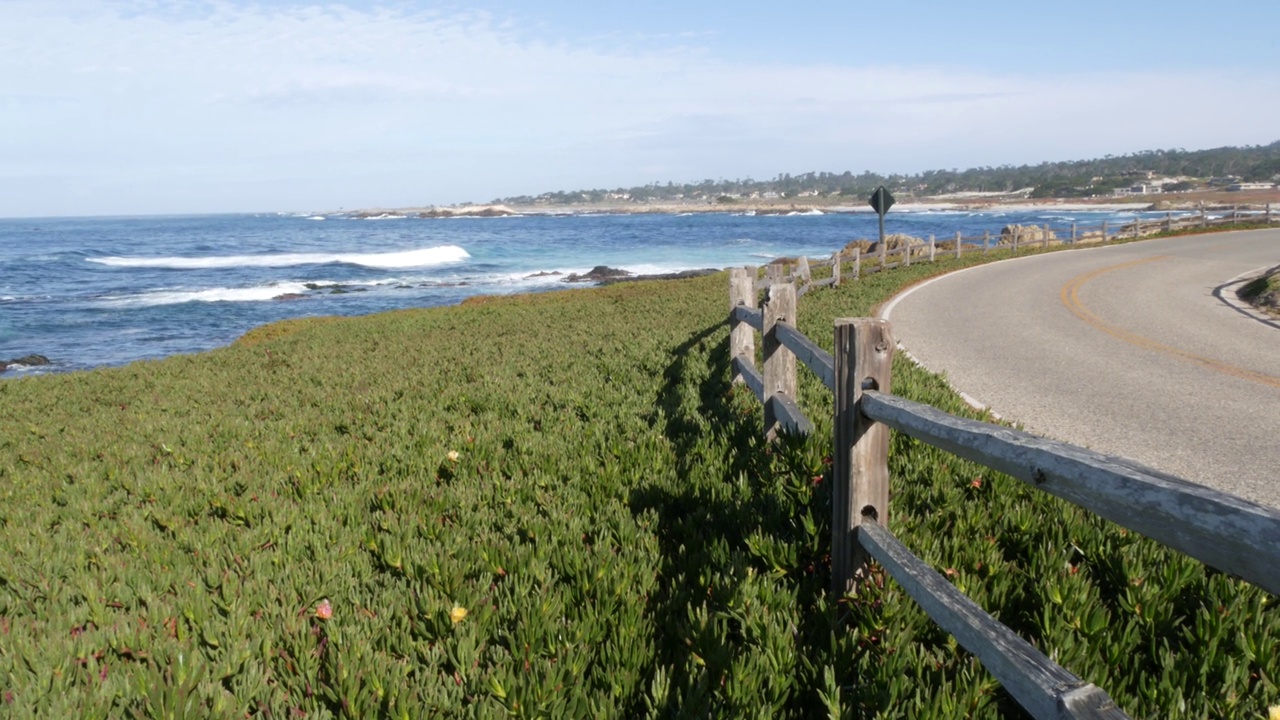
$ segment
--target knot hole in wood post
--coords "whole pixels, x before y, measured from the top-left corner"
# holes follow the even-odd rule
[[[865,575],[869,556],[858,541],[858,527],[864,522],[875,522],[886,527],[889,520],[888,427],[867,417],[862,410],[863,393],[890,389],[892,360],[895,346],[888,321],[875,318],[848,318],[836,320],[834,350],[835,379],[832,529],[832,592],[839,598],[856,591],[857,582]]]

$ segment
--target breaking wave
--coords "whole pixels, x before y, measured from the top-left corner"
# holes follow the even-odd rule
[[[403,251],[379,253],[293,253],[279,254],[191,257],[106,257],[86,258],[90,262],[115,267],[193,270],[248,267],[285,267],[302,265],[345,264],[376,268],[410,268],[442,265],[467,259],[471,256],[463,248],[453,245]]]

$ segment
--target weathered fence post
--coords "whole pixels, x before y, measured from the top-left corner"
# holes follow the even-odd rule
[[[1202,202],[1199,209],[1200,219],[1200,225],[1202,229],[1208,228],[1207,216]]]
[[[989,229],[984,231],[983,242],[983,255],[987,254],[989,247],[990,237],[990,233]]]
[[[1106,221],[1102,221],[1101,230],[1102,235],[1101,242],[1105,244],[1107,240],[1108,230]]]
[[[835,320],[834,365],[835,369],[832,545],[832,591],[839,598],[854,590],[856,582],[865,570],[867,555],[858,542],[857,530],[865,514],[870,516],[887,528],[889,511],[888,453],[890,432],[886,425],[871,421],[860,412],[860,403],[864,389],[890,390],[892,359],[895,347],[888,321],[874,318],[845,318]]]
[[[770,398],[777,393],[782,393],[794,400],[797,396],[796,357],[776,336],[776,326],[778,322],[796,323],[796,287],[792,284],[775,284],[770,286],[768,298],[763,313],[763,334],[764,430],[767,438],[771,440],[775,437],[777,421]]]
[[[755,310],[757,303],[757,294],[755,290],[755,267],[730,268],[730,313],[739,304]],[[730,359],[744,354],[747,360],[754,364],[755,353],[754,336],[754,329],[748,324],[732,318],[730,323],[731,327],[730,340]],[[732,382],[736,384],[744,382],[742,376],[735,372]]]
[[[837,287],[841,285],[842,276],[841,259],[841,251],[835,251],[832,256],[832,267],[833,287]]]
[[[883,238],[879,243],[879,264],[882,271],[886,263],[887,242]]]
[[[1042,249],[1047,249],[1049,242],[1050,230],[1050,226],[1047,222],[1043,228],[1042,245]]]
[[[806,284],[810,282],[811,278],[811,274],[809,264],[806,256],[800,256],[798,260],[795,275],[797,282],[803,281]]]
[[[853,249],[853,279],[857,281],[860,277],[861,255],[861,250],[860,246],[855,246]]]
[[[935,254],[936,250],[935,241],[935,235],[930,235],[928,244],[929,262],[935,262]]]
[[[1238,223],[1239,207],[1238,205],[1233,205],[1232,208],[1231,225],[1233,226]]]
[[[1071,241],[1074,245],[1077,239],[1077,223],[1072,221],[1071,228]]]
[[[1020,226],[1015,224],[1013,227],[1013,231],[1012,235],[1013,239],[1013,251],[1016,253],[1018,249],[1020,236]]]
[[[1172,220],[1172,216],[1171,212],[1167,212],[1165,222],[1165,232],[1172,232],[1173,227]]]
[[[959,260],[962,256],[962,235],[960,231],[957,231],[955,241],[955,258]]]
[[[1271,204],[1269,201],[1265,206],[1265,220],[1268,225],[1271,221]]]
[[[905,267],[909,267],[911,263],[912,247],[912,243],[909,238],[904,241],[902,249],[902,259],[901,264]]]

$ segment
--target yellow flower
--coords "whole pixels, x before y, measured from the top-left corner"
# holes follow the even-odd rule
[[[1280,720],[1280,705],[1276,705],[1269,708],[1269,720]]]
[[[454,625],[461,623],[465,619],[468,614],[468,610],[463,607],[455,605],[449,614],[451,620]]]
[[[459,454],[457,450],[452,450],[447,453],[447,459],[452,462],[456,463],[459,459]]]

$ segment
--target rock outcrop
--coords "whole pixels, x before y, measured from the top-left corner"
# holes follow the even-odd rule
[[[1011,224],[1002,228],[998,245],[1012,245],[1016,234],[1018,244],[1042,242],[1046,239],[1046,231],[1048,240],[1056,240],[1058,236],[1052,231],[1040,226]]]
[[[0,372],[3,372],[14,366],[36,367],[50,365],[51,361],[47,357],[37,354],[32,354],[23,357],[0,361]]]
[[[899,233],[885,235],[885,245],[887,251],[895,251],[910,243],[913,249],[913,256],[927,251],[927,239]],[[862,255],[872,255],[880,253],[880,243],[876,240],[856,240],[847,244],[842,252],[846,254],[857,247]]]
[[[675,280],[699,277],[716,273],[721,271],[713,268],[688,270],[670,273],[641,275],[633,275],[610,278],[600,281],[600,286],[605,286],[619,283],[652,280]]]
[[[606,280],[631,276],[630,272],[620,269],[611,268],[607,266],[601,265],[595,267],[587,273],[580,274],[576,273],[571,273],[561,281],[568,283],[577,283],[598,282]]]

